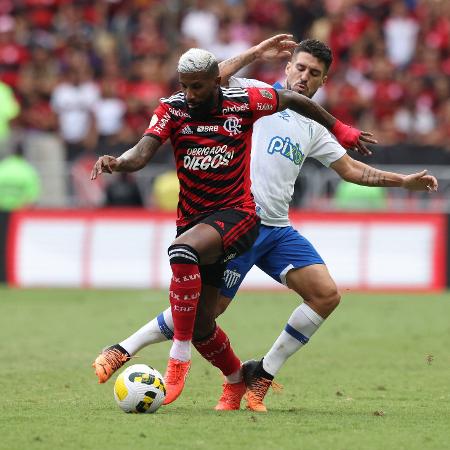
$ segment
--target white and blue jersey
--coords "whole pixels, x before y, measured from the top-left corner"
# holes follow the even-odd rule
[[[295,183],[305,159],[309,157],[313,157],[327,167],[345,154],[345,150],[323,126],[290,110],[284,110],[269,116],[264,117],[255,122],[252,137],[251,174],[252,189],[258,213],[261,219],[261,226],[259,236],[251,250],[230,262],[225,272],[221,294],[232,299],[246,275],[253,265],[257,266],[278,282],[286,284],[286,275],[289,270],[315,264],[324,264],[323,260],[314,248],[312,244],[291,227],[288,215],[290,202],[292,198]],[[268,86],[264,83],[256,80],[230,78],[230,87]]]

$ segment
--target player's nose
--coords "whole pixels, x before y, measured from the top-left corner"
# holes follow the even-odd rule
[[[193,91],[187,90],[185,94],[186,100],[189,103],[196,103],[196,96],[191,92]]]

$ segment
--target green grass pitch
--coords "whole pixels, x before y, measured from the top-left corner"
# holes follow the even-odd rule
[[[0,450],[98,449],[260,449],[357,450],[450,449],[450,295],[386,295],[346,293],[340,306],[306,347],[294,356],[281,371],[276,379],[285,386],[281,394],[270,393],[267,398],[268,414],[257,414],[244,410],[233,412],[215,412],[213,408],[220,394],[221,379],[216,370],[194,353],[193,365],[185,390],[178,401],[152,415],[127,415],[119,410],[113,399],[113,381],[98,386],[90,364],[101,348],[122,339],[168,305],[166,292],[156,291],[11,290],[4,288],[0,290]],[[236,351],[242,359],[262,356],[279,333],[297,302],[290,292],[258,293],[242,292],[219,322],[229,334]],[[142,350],[137,361],[149,364],[164,372],[170,343],[164,343]]]

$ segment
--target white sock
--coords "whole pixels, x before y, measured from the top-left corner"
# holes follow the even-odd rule
[[[176,359],[180,361],[189,361],[191,358],[191,341],[187,340],[188,341],[181,341],[173,338],[173,343],[169,354],[171,358]]]
[[[226,382],[230,384],[235,384],[241,382],[243,378],[241,368],[238,369],[238,370],[229,375],[225,376]]]
[[[119,343],[131,356],[136,354],[142,348],[149,345],[167,340],[171,340],[173,337],[173,323],[170,306],[165,311],[142,327],[137,331],[126,339]]]
[[[279,336],[268,353],[264,356],[263,363],[263,369],[274,377],[287,359],[309,341],[309,338],[316,332],[323,322],[325,320],[320,316],[305,303],[303,303],[292,313],[285,328]]]

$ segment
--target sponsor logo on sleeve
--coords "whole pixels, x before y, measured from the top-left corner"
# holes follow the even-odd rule
[[[162,134],[162,133],[166,127],[171,118],[169,113],[167,111],[160,119],[156,114],[152,117],[149,128],[152,128],[152,131],[158,134]]]
[[[260,94],[264,97],[269,99],[273,99],[273,94],[269,91],[265,89],[260,89]]]
[[[257,110],[262,111],[270,111],[274,109],[274,105],[267,103],[259,103],[258,101],[257,106]]]
[[[150,128],[154,126],[158,121],[158,116],[155,114],[154,113],[149,124],[148,128]]]

